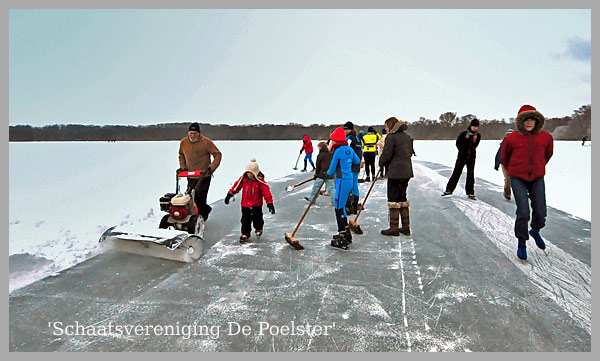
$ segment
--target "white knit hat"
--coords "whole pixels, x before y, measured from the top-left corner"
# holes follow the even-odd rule
[[[258,163],[257,163],[255,158],[251,158],[250,161],[250,162],[245,168],[245,172],[251,172],[257,178],[260,171]]]

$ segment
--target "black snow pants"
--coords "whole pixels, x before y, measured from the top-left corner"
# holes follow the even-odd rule
[[[206,222],[210,213],[212,209],[207,203],[207,194],[209,190],[211,180],[210,176],[197,179],[188,178],[188,183],[187,190],[189,193],[193,189],[195,190],[195,194],[194,201],[198,209],[199,214],[203,217]]]
[[[454,191],[457,185],[465,165],[467,166],[467,177],[466,181],[465,190],[467,195],[474,195],[474,177],[474,172],[475,162],[476,158],[457,158],[455,165],[454,170],[448,182],[446,187],[446,191],[450,192]]]
[[[242,206],[241,233],[249,237],[251,236],[252,224],[255,230],[263,230],[264,222],[262,209],[262,205],[260,206],[256,206],[251,208]]]

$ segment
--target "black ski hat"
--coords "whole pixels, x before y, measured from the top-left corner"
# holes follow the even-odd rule
[[[188,131],[194,131],[200,133],[200,127],[198,122],[193,122],[195,123],[191,123],[188,129]]]
[[[475,126],[479,127],[480,125],[480,123],[478,119],[477,118],[473,118],[471,121],[469,126]]]
[[[352,122],[349,121],[347,122],[343,125],[343,129],[346,130],[353,130],[354,128],[354,126]]]
[[[375,132],[374,127],[370,126],[369,125],[367,132]]]

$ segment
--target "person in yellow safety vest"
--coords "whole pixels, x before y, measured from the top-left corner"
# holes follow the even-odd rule
[[[365,181],[370,181],[369,170],[371,171],[371,174],[374,180],[375,178],[375,160],[377,152],[377,142],[381,139],[381,135],[375,131],[372,126],[368,128],[367,133],[363,136],[362,140],[363,150],[363,154],[365,165],[365,169],[366,177]]]

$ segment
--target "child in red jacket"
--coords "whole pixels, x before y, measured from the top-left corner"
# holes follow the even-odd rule
[[[246,167],[243,174],[234,184],[227,194],[225,200],[225,204],[229,204],[230,199],[241,190],[242,192],[242,200],[241,204],[242,208],[241,229],[240,243],[248,242],[251,235],[251,230],[253,225],[258,239],[262,235],[264,223],[262,209],[263,197],[267,203],[270,214],[275,214],[275,210],[272,196],[269,185],[264,181],[264,176],[254,158],[252,158]]]

